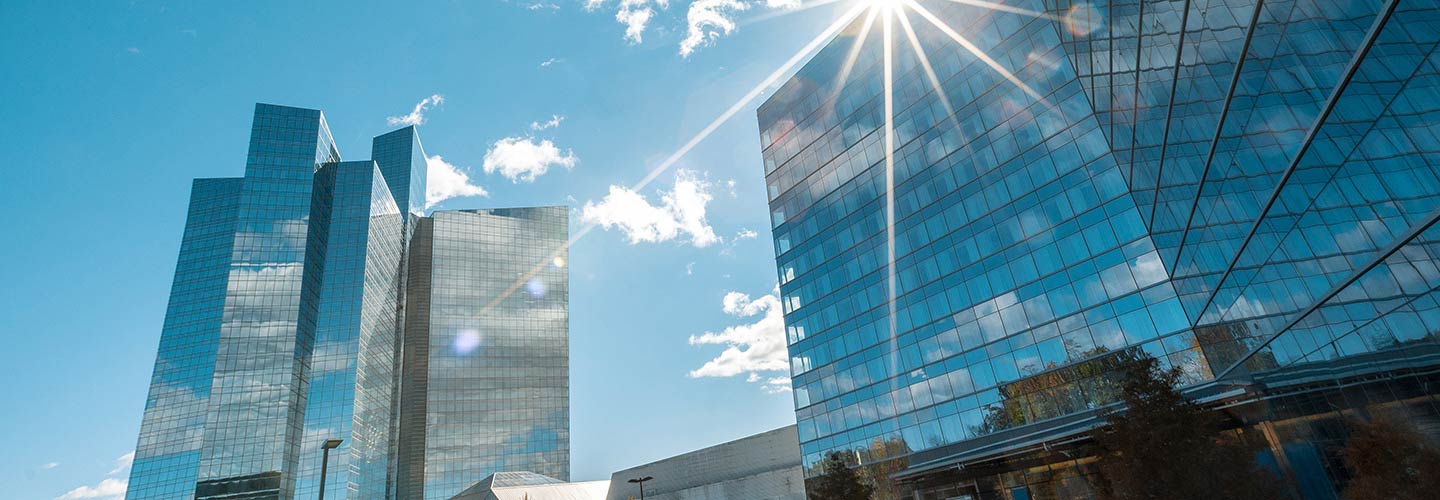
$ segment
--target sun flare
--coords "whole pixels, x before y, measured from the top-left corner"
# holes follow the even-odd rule
[[[916,26],[923,24],[942,33],[962,51],[977,60],[1042,106],[1052,106],[1043,96],[980,47],[921,4],[922,0],[855,0],[846,6],[831,23],[784,63],[679,148],[650,170],[648,174],[632,186],[632,191],[643,188],[674,165],[713,132],[786,77],[810,55],[816,52],[857,19],[861,19],[861,31],[842,66],[832,98],[836,98],[847,81],[871,29],[881,28],[884,65],[884,99],[887,105],[883,126],[886,138],[885,158],[887,182],[886,207],[888,228],[887,263],[891,273],[889,290],[892,306],[895,297],[893,213],[894,126],[894,53],[897,49],[897,34],[920,65],[926,79],[948,113],[953,115],[954,107],[949,101],[916,33]],[[942,0],[988,11],[1044,19],[1059,23],[1076,36],[1085,36],[1104,24],[1097,11],[1084,2],[1077,3],[1064,16],[1007,5],[1004,1],[978,0]],[[565,243],[554,250],[550,257],[536,265],[532,271],[520,277],[506,290],[481,309],[486,312],[511,295],[525,288],[531,279],[553,261],[560,267],[560,258],[568,248],[595,228],[595,223],[583,226]],[[809,11],[819,7],[840,3],[846,0],[812,0],[799,7],[766,18]],[[911,13],[920,19],[912,26]]]

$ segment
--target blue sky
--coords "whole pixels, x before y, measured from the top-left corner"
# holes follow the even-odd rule
[[[0,180],[0,217],[4,356],[1,366],[0,477],[7,499],[104,498],[125,475],[119,458],[133,450],[174,266],[192,178],[242,175],[253,103],[258,101],[323,109],[344,157],[368,158],[369,141],[435,94],[422,110],[421,134],[427,153],[469,177],[468,184],[451,174],[448,193],[489,193],[446,200],[435,209],[568,203],[575,231],[587,222],[605,223],[571,248],[572,472],[577,480],[605,478],[611,471],[792,423],[790,395],[766,380],[786,375],[776,365],[778,313],[767,315],[775,280],[753,101],[648,186],[628,189],[818,34],[841,7],[828,6],[777,17],[786,0],[557,0],[550,2],[475,0],[388,6],[309,2],[3,2],[0,12],[0,148],[5,164]]]

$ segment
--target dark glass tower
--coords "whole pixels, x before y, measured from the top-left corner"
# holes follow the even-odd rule
[[[1440,308],[1440,228],[1440,53],[1440,8],[1433,2],[1295,0],[1013,1],[1000,10],[960,2],[921,1],[880,11],[869,32],[858,18],[758,110],[790,356],[799,434],[807,467],[834,450],[877,472],[882,496],[912,498],[1023,498],[1064,487],[1084,498],[1083,434],[1097,423],[1095,411],[1115,402],[1113,362],[1118,350],[1142,353],[1183,371],[1186,389],[1270,440],[1265,455],[1304,498],[1332,498],[1345,473],[1334,450],[1345,437],[1329,431],[1354,414],[1385,414],[1428,424],[1440,421],[1433,401]],[[884,17],[891,23],[893,78],[885,81]],[[972,44],[990,60],[963,47],[946,30]],[[886,121],[893,125],[893,149],[886,150]]]
[[[432,362],[430,371],[409,369],[405,363],[429,361],[428,344],[452,341],[456,331],[448,318],[431,329],[428,304],[407,315],[407,296],[442,297],[453,317],[490,307],[490,316],[517,320],[484,322],[475,349],[493,348],[493,354],[469,361],[499,373],[482,387],[450,382],[429,386],[432,398],[505,408],[512,421],[483,420],[445,430],[430,445],[454,447],[506,435],[509,446],[484,449],[488,460],[445,461],[445,480],[474,482],[511,467],[539,470],[558,477],[568,476],[567,274],[562,261],[567,230],[564,208],[498,209],[492,211],[544,223],[499,225],[467,212],[441,212],[425,218],[425,156],[414,126],[376,137],[371,160],[342,162],[320,111],[261,104],[256,106],[245,178],[196,180],[127,499],[289,499],[318,497],[323,441],[344,439],[329,455],[326,498],[396,499],[407,453],[430,455],[423,438],[437,412],[456,411],[449,405],[434,404],[431,414],[401,411],[403,394],[426,394],[426,379],[444,379],[462,371],[459,365]],[[437,270],[515,270],[503,275],[514,288],[485,281],[483,286],[445,274],[429,275],[433,254]],[[468,244],[429,248],[434,223]],[[550,293],[526,294],[526,280],[543,284]],[[419,428],[421,441],[406,441]]]

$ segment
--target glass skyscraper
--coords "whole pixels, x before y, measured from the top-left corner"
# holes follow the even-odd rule
[[[374,138],[371,161],[342,161],[320,111],[257,104],[244,178],[196,180],[127,495],[129,499],[289,499],[318,497],[323,441],[344,439],[329,456],[325,498],[404,499],[403,488],[421,488],[447,496],[495,472],[520,468],[568,478],[568,275],[564,265],[567,219],[563,206],[425,214],[426,159],[414,126]],[[426,457],[420,483],[402,482],[410,455]],[[403,399],[413,394],[429,403],[414,411]],[[465,350],[430,352],[431,345],[466,346]]]
[[[406,330],[407,381],[402,398],[402,414],[426,415],[424,421],[402,419],[402,469],[399,498],[447,500],[485,477],[475,471],[528,471],[563,480],[569,480],[569,418],[567,232],[567,207],[551,207],[445,211],[419,221],[412,248],[409,303],[411,318]]]
[[[1141,352],[1183,372],[1186,391],[1267,437],[1263,455],[1302,498],[1333,498],[1347,476],[1337,454],[1345,418],[1388,414],[1432,429],[1440,420],[1433,388],[1440,351],[1440,155],[1440,6],[1432,1],[1196,0],[1084,2],[1020,0],[994,4],[921,0],[878,9],[877,19],[857,18],[758,110],[802,453],[809,473],[825,453],[840,451],[869,473],[884,498],[1085,498],[1089,493],[1082,438],[1099,421],[1095,411],[1113,403],[1116,352]],[[891,47],[893,77],[886,81],[885,47]],[[887,121],[893,128],[893,149],[887,151]]]

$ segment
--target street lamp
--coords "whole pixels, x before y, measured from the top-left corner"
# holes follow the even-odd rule
[[[640,493],[640,500],[644,500],[644,482],[654,479],[652,476],[643,476],[645,477],[629,479],[627,482],[634,483],[639,485]]]
[[[319,495],[318,500],[324,500],[327,475],[328,461],[329,451],[341,445],[344,439],[327,439],[322,445],[322,462],[321,475],[319,487]]]

